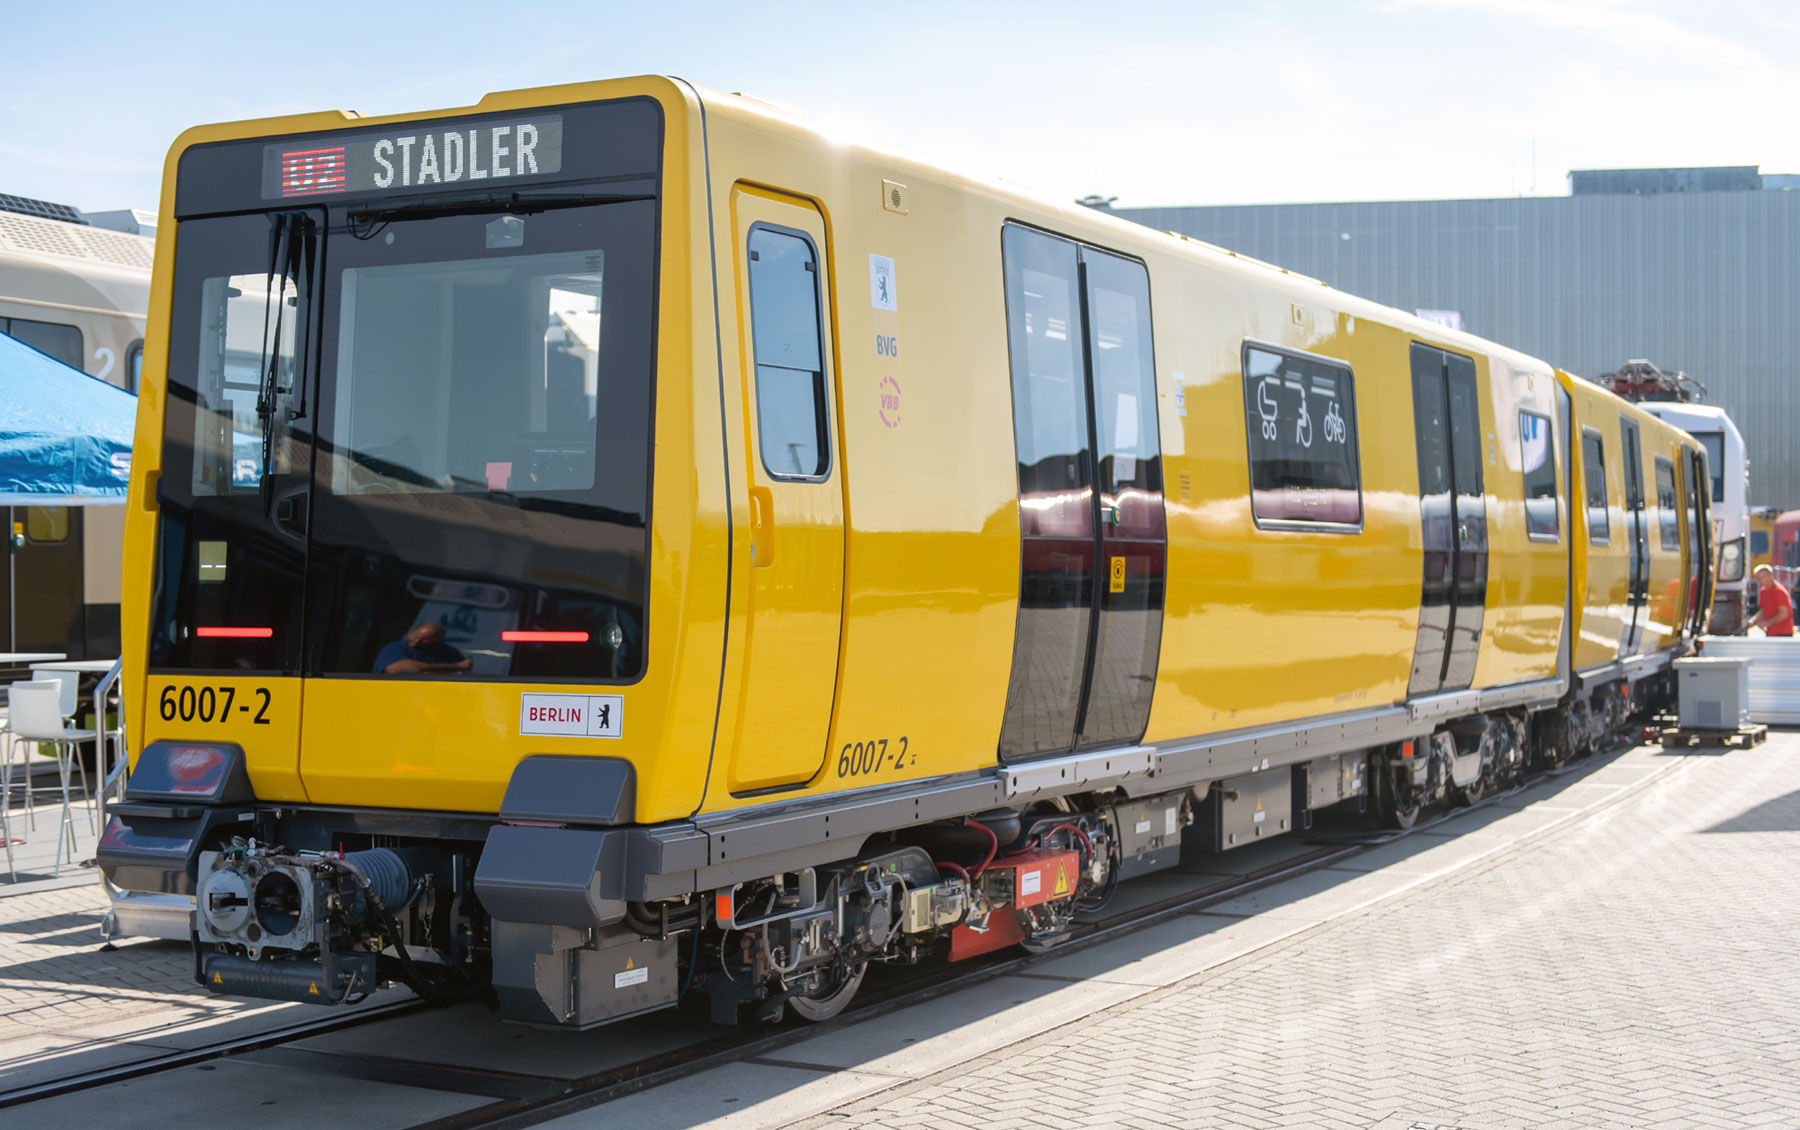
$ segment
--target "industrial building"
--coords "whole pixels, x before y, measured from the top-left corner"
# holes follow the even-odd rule
[[[1615,370],[1631,358],[1648,358],[1666,372],[1682,370],[1708,388],[1707,402],[1726,408],[1745,434],[1751,465],[1751,504],[1800,507],[1800,452],[1793,441],[1800,410],[1800,176],[1764,174],[1755,166],[1575,171],[1568,196],[1460,200],[1112,209],[1117,215],[1160,229],[1174,231],[1320,279],[1346,291],[1445,321],[1589,377]]]

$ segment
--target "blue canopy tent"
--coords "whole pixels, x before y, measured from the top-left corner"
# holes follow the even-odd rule
[[[136,396],[55,360],[5,334],[0,334],[0,506],[123,504],[127,490],[136,408]]]

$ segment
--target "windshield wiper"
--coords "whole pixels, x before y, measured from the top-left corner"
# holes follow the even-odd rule
[[[352,234],[365,240],[375,233],[377,226],[394,220],[468,214],[501,213],[524,215],[562,208],[656,200],[654,193],[538,193],[510,192],[476,197],[414,201],[409,203],[352,210],[347,217]]]
[[[295,255],[295,231],[299,220],[294,214],[283,212],[272,215],[270,256],[265,282],[265,316],[261,342],[262,355],[259,359],[259,382],[256,410],[260,425],[261,443],[260,485],[264,510],[268,511],[272,502],[272,476],[274,428],[278,399],[278,374],[280,365],[287,277]],[[270,335],[270,319],[274,322],[273,344]]]

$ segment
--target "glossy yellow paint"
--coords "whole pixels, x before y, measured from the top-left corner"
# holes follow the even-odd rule
[[[705,807],[714,811],[885,782],[953,773],[992,763],[1008,675],[1019,570],[1016,476],[1012,453],[998,234],[1011,196],[908,159],[834,141],[751,99],[706,93],[717,260],[721,265],[720,329],[726,348],[727,435],[734,469],[751,466],[754,430],[743,349],[748,311],[731,297],[741,240],[730,217],[742,184],[771,186],[816,203],[824,220],[836,380],[838,441],[847,528],[844,550],[843,615],[828,755],[803,790],[745,798],[726,752],[747,738],[746,667],[752,662],[750,538],[734,540],[730,637],[717,747]],[[870,290],[870,255],[893,259],[898,309],[877,309]],[[744,475],[733,474],[733,529],[748,530],[753,512]],[[845,750],[885,742],[888,756],[879,768],[853,766]],[[908,186],[906,213],[883,208],[882,179]],[[969,232],[989,222],[993,239],[974,240]],[[795,762],[818,754],[809,744]],[[776,561],[784,553],[776,527]]]
[[[1576,574],[1580,581],[1572,666],[1579,671],[1617,660],[1629,610],[1629,557],[1625,522],[1620,400],[1612,394],[1578,378],[1563,374],[1565,387],[1571,393],[1573,421],[1574,501],[1577,535]],[[1588,468],[1583,453],[1583,436],[1598,435],[1603,447],[1603,480],[1606,500],[1604,529],[1598,520],[1601,510],[1587,508]]]
[[[156,517],[154,480],[160,469],[171,283],[177,232],[172,200],[180,155],[189,147],[209,142],[484,112],[637,96],[654,98],[663,108],[665,142],[657,355],[660,372],[656,404],[648,624],[651,631],[649,672],[639,683],[625,688],[625,736],[617,741],[520,736],[520,693],[588,691],[584,686],[314,678],[291,696],[305,715],[297,745],[290,734],[242,732],[258,796],[268,799],[379,807],[495,811],[513,766],[525,756],[543,753],[622,757],[637,765],[637,818],[646,821],[690,814],[701,805],[718,693],[725,610],[729,510],[725,494],[712,274],[706,257],[710,236],[706,201],[694,195],[705,160],[694,92],[684,83],[649,77],[489,95],[473,106],[365,120],[341,113],[319,113],[195,128],[178,138],[166,162],[158,243],[126,536],[128,574],[142,580],[124,593],[122,619],[127,674],[126,699],[131,718],[157,719],[150,689],[171,680],[144,675]],[[205,739],[209,732],[198,725],[162,727],[159,718],[143,735]]]
[[[1485,688],[1554,677],[1568,583],[1566,557],[1570,535],[1567,510],[1559,497],[1556,539],[1531,537],[1526,520],[1521,412],[1530,411],[1550,422],[1559,485],[1562,481],[1562,459],[1553,370],[1538,360],[1491,346],[1477,360],[1478,377],[1485,378],[1481,400],[1490,556],[1483,637],[1473,685]]]
[[[296,731],[242,731],[260,797],[325,804],[493,812],[516,762],[533,754],[625,757],[637,768],[637,820],[649,822],[992,766],[1007,692],[1020,581],[1020,534],[1000,234],[1006,222],[1026,223],[1144,262],[1149,270],[1169,546],[1160,666],[1146,740],[1157,742],[1339,714],[1403,700],[1418,627],[1423,554],[1408,351],[1417,340],[1476,360],[1492,558],[1476,685],[1495,686],[1554,674],[1567,576],[1564,553],[1574,553],[1577,667],[1616,657],[1626,581],[1620,481],[1608,482],[1612,545],[1589,546],[1580,506],[1560,508],[1557,543],[1526,538],[1518,412],[1525,407],[1556,420],[1556,383],[1574,396],[1574,434],[1590,419],[1603,431],[1616,481],[1619,401],[1529,358],[1224,251],[829,136],[758,102],[656,78],[491,95],[475,106],[382,120],[409,120],[636,95],[655,97],[666,114],[646,677],[626,688],[622,740],[519,736],[519,694],[592,691],[589,686],[352,678],[279,681],[304,724]],[[1356,532],[1257,528],[1249,509],[1241,348],[1246,337],[1344,361],[1353,369],[1364,516]],[[835,453],[825,482],[788,484],[770,477],[759,458],[744,236],[756,219],[809,233],[822,256]],[[143,677],[174,239],[159,240],[126,546],[131,576],[124,607],[129,706],[134,718],[156,718],[149,691],[173,680]],[[173,233],[173,177],[181,151],[202,142],[343,127],[344,115],[321,114],[202,128],[182,135],[168,162],[161,223]],[[871,256],[892,260],[896,309],[884,309],[870,291]],[[205,727],[154,722],[143,736],[206,737]],[[1644,423],[1646,459],[1675,442]],[[903,210],[884,197],[883,182],[905,185]],[[900,752],[871,767],[855,748]],[[1579,439],[1572,476],[1580,498]]]
[[[747,657],[729,757],[728,790],[738,793],[804,782],[816,775],[825,759],[838,667],[844,572],[844,469],[837,449],[836,371],[829,313],[834,295],[823,218],[811,201],[740,183],[730,193],[732,264],[733,291],[740,317],[737,348],[740,377],[737,389],[746,426],[741,473],[749,491],[750,527],[745,618]],[[813,245],[825,338],[821,343],[830,422],[822,476],[776,475],[784,453],[763,451],[754,335],[752,330],[749,241],[758,224],[802,236]]]

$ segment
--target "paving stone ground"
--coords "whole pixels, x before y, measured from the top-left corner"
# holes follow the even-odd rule
[[[1800,734],[1788,733],[1752,750],[1699,758],[1613,806],[1496,859],[967,1063],[791,1123],[809,1130],[829,1128],[1242,1127],[1486,1130],[1621,1130],[1800,1126]]]

